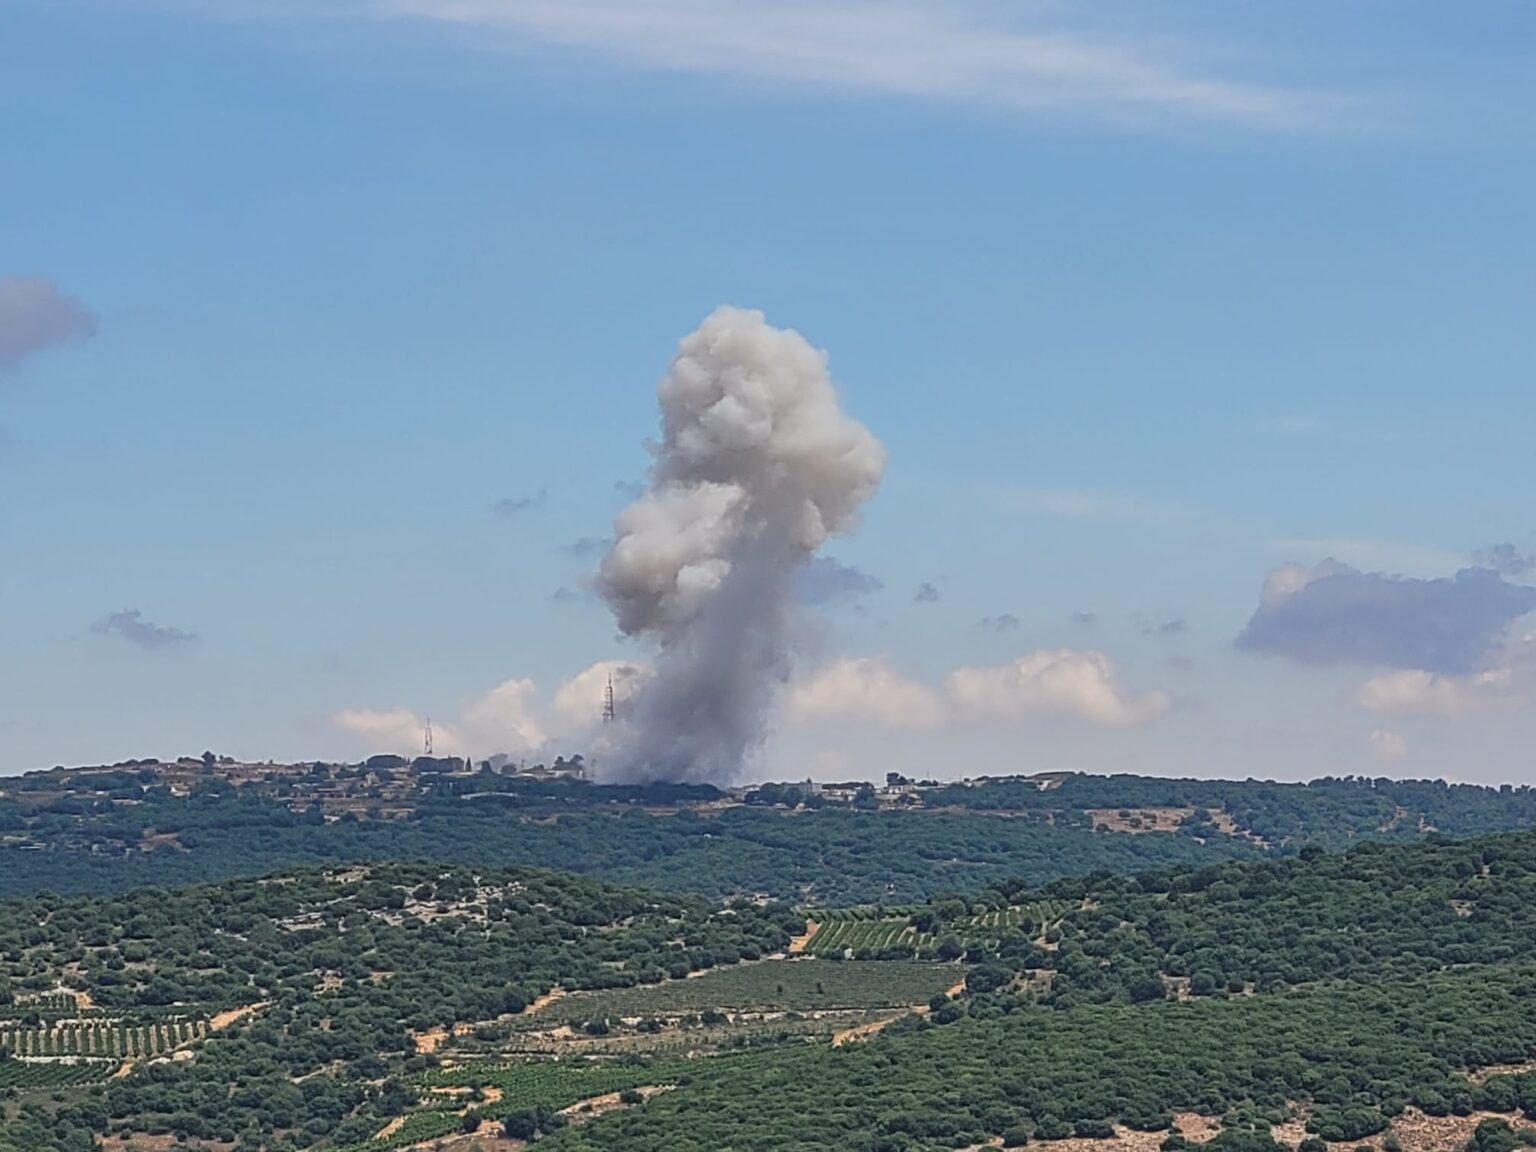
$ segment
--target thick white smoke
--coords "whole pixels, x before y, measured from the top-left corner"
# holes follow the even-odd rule
[[[761,741],[774,695],[790,673],[791,578],[830,536],[847,532],[884,475],[885,450],[868,430],[842,413],[822,354],[793,331],[775,329],[760,312],[722,307],[684,340],[657,391],[663,425],[647,492],[616,517],[614,542],[600,569],[597,586],[625,634],[654,641],[659,649],[655,675],[626,707],[608,763],[613,774],[625,779],[730,780]]]

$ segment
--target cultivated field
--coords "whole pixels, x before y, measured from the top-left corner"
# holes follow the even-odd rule
[[[695,978],[615,990],[569,994],[522,1019],[527,1026],[547,1026],[553,1022],[605,1018],[661,1017],[706,1011],[776,1010],[801,1012],[906,1006],[925,1002],[958,980],[957,966],[909,961],[872,961],[845,964],[806,960],[779,960],[715,970]]]

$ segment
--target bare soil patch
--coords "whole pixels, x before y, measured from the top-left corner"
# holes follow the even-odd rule
[[[866,1040],[882,1031],[900,1017],[896,1015],[859,1025],[834,1033],[832,1043],[835,1048],[846,1044]]]
[[[1131,834],[1164,833],[1176,832],[1182,820],[1194,812],[1194,808],[1170,807],[1147,807],[1131,809],[1110,808],[1088,809],[1088,813],[1093,819],[1095,826],[1102,826],[1111,831]]]
[[[1047,1146],[1052,1152],[1157,1152],[1168,1133],[1164,1132],[1142,1132],[1115,1124],[1115,1136],[1106,1138],[1072,1138],[1050,1142]],[[1192,1113],[1181,1113],[1174,1116],[1174,1127],[1191,1143],[1205,1143],[1220,1132],[1219,1121]]]
[[[808,921],[806,927],[806,931],[803,935],[797,936],[791,939],[788,949],[789,954],[796,955],[804,953],[809,944],[821,927],[820,922]]]
[[[581,1123],[607,1113],[629,1107],[621,1100],[621,1093],[615,1092],[589,1098],[561,1110],[561,1114],[566,1115],[573,1124]],[[642,1087],[637,1090],[645,1100],[659,1093],[670,1090],[670,1086],[660,1085]]]
[[[1474,1084],[1481,1084],[1494,1077],[1506,1075],[1519,1075],[1529,1072],[1536,1071],[1536,1061],[1513,1064],[1503,1064],[1486,1066],[1470,1073],[1468,1077]]]
[[[1392,1121],[1386,1132],[1365,1141],[1328,1142],[1329,1152],[1350,1152],[1363,1145],[1378,1149],[1388,1132],[1395,1135],[1404,1152],[1442,1152],[1446,1149],[1461,1148],[1469,1142],[1479,1123],[1489,1119],[1502,1119],[1517,1129],[1536,1130],[1536,1124],[1517,1115],[1488,1112],[1478,1112],[1465,1116],[1432,1117],[1415,1108],[1410,1107]],[[1297,1106],[1291,1119],[1272,1128],[1272,1137],[1279,1143],[1295,1146],[1310,1135],[1305,1128],[1311,1113],[1305,1106]]]
[[[534,1014],[554,1003],[566,995],[565,990],[557,986],[553,988],[548,992],[536,998],[525,1009],[525,1014]]]
[[[1432,1117],[1410,1107],[1392,1123],[1391,1130],[1397,1137],[1405,1152],[1436,1152],[1449,1148],[1460,1148],[1470,1141],[1479,1123],[1489,1119],[1503,1119],[1516,1129],[1536,1129],[1536,1125],[1520,1116],[1481,1112],[1463,1117],[1458,1116]]]
[[[412,1037],[417,1054],[428,1054],[435,1053],[448,1038],[449,1034],[446,1028],[438,1027],[422,1032],[414,1033]]]
[[[225,1030],[264,1009],[269,1006],[271,1002],[260,1002],[230,1010],[214,1015],[209,1022],[209,1031],[216,1032]]]
[[[391,1120],[374,1135],[373,1139],[377,1141],[387,1140],[402,1128],[407,1120],[407,1116],[403,1115]]]

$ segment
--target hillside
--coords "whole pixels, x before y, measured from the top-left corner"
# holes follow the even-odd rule
[[[1275,1134],[1356,1143],[1441,1116],[1463,1143],[1479,1118],[1514,1120],[1536,1091],[1521,1065],[1536,1059],[1536,972],[1527,956],[1536,931],[1536,832],[1461,842],[1442,839],[1149,872],[1133,878],[1107,873],[1037,886],[1014,882],[901,910],[867,907],[798,914],[786,907],[666,896],[555,873],[380,864],[103,897],[46,896],[0,903],[0,1085],[21,1090],[0,1126],[0,1150],[86,1150],[105,1132],[116,1152],[130,1139],[174,1135],[193,1147],[286,1150],[346,1147],[375,1152],[467,1132],[546,1133],[552,1150],[946,1149],[1006,1140],[1101,1140],[1180,1129],[1222,1134],[1217,1149],[1268,1150]]]
[[[1465,837],[1521,828],[1536,823],[1536,794],[1532,790],[1356,779],[1290,784],[1069,775],[988,779],[960,785],[895,782],[879,789],[848,786],[813,794],[794,788],[760,788],[730,795],[711,788],[617,788],[484,771],[432,772],[362,765],[208,768],[194,764],[42,773],[11,781],[0,792],[0,898],[42,891],[104,893],[356,860],[432,859],[481,867],[542,866],[586,873],[605,880],[721,899],[750,894],[810,904],[905,903],[1019,879],[1031,884],[1104,870],[1126,873],[1210,861],[1284,856],[1310,843],[1336,849],[1364,840],[1407,841],[1435,831]]]

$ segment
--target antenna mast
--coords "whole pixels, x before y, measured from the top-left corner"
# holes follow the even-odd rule
[[[431,757],[434,755],[433,742],[433,736],[430,718],[425,721],[424,740],[424,756]]]
[[[614,722],[616,718],[616,713],[614,689],[611,672],[607,681],[602,712],[602,720],[605,724]]]

